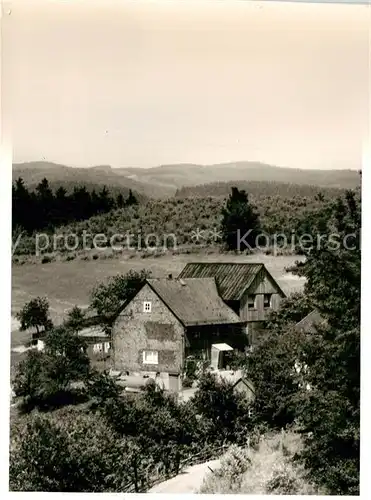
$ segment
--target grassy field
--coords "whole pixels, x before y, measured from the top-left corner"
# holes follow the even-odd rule
[[[75,305],[84,306],[89,305],[89,294],[95,284],[111,276],[121,273],[126,273],[131,269],[139,271],[144,268],[151,270],[153,277],[166,277],[170,272],[176,277],[187,262],[196,261],[241,262],[263,262],[287,294],[301,289],[304,281],[285,272],[285,268],[293,264],[299,257],[287,256],[268,256],[263,254],[247,255],[225,255],[217,253],[206,255],[178,254],[174,255],[168,254],[158,257],[149,257],[145,259],[128,255],[113,259],[90,261],[76,260],[68,262],[59,261],[46,264],[25,264],[21,266],[13,265],[12,272],[12,317],[30,299],[37,296],[45,296],[49,300],[52,318],[57,323],[61,321],[66,312]],[[23,342],[25,336],[18,332],[17,322],[13,318],[12,325],[12,346]]]

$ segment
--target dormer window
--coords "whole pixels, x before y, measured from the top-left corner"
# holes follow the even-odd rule
[[[254,309],[256,309],[255,302],[256,296],[252,295],[250,295],[247,300],[248,304],[248,308],[249,310]]]
[[[271,308],[272,306],[271,301],[272,303],[272,294],[264,294],[264,308]]]
[[[144,302],[143,303],[143,312],[149,313],[151,312],[152,304],[150,301],[146,301]]]

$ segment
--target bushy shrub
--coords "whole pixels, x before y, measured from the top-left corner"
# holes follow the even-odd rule
[[[182,382],[183,389],[184,388],[191,388],[193,384],[193,380],[187,377],[185,377]]]
[[[115,492],[124,491],[127,483],[133,480],[133,472],[131,464],[133,458],[133,448],[128,441],[114,433],[103,419],[97,419],[92,415],[71,412],[57,418],[51,415],[35,415],[14,435],[11,441],[9,478],[10,490],[15,491],[76,492]]]
[[[257,447],[243,448],[232,447],[221,460],[220,467],[206,477],[199,493],[250,494],[278,494],[302,495],[319,494],[326,494],[325,490],[318,490],[308,479],[308,475],[303,466],[295,462],[294,457],[303,447],[300,436],[291,430],[290,432],[263,435]]]
[[[248,415],[249,403],[242,393],[234,391],[232,384],[223,379],[218,380],[215,374],[207,372],[200,377],[198,384],[198,389],[191,400],[192,405],[194,406],[197,413],[211,422],[211,430],[213,439],[217,441],[221,441],[225,440],[233,442],[237,442],[244,441],[247,429],[251,430],[251,422]]]
[[[221,459],[220,466],[211,475],[209,474],[203,484],[199,492],[200,493],[228,494],[239,493],[244,474],[248,469],[251,462],[249,449],[241,448],[233,444]]]
[[[28,411],[35,407],[50,408],[71,402],[77,394],[71,387],[71,383],[88,378],[90,363],[85,351],[85,344],[81,339],[65,328],[61,327],[47,333],[44,340],[45,346],[43,351],[30,350],[26,354],[26,358],[20,362],[14,378],[13,387],[16,396],[22,398],[22,408]]]

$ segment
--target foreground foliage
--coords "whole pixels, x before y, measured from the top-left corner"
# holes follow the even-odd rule
[[[86,379],[89,373],[90,365],[89,359],[85,351],[86,346],[83,340],[64,327],[59,327],[48,332],[44,339],[45,345],[43,351],[31,350],[27,352],[26,357],[18,366],[13,383],[13,389],[17,397],[21,398],[21,405],[24,410],[28,411],[35,407],[48,408],[62,405],[74,398],[75,392],[71,390],[71,383]]]
[[[17,433],[12,440],[10,458],[10,489],[14,491],[77,492],[111,492],[122,491],[127,483],[131,481],[133,475],[132,462],[135,457],[135,446],[130,441],[116,434],[103,419],[96,420],[92,414],[70,412],[54,415],[33,415],[26,424],[17,428]]]
[[[304,291],[305,298],[300,305],[317,309],[325,320],[313,334],[302,335],[293,328],[297,318],[284,308],[279,314],[272,317],[272,334],[250,357],[250,372],[257,386],[257,398],[256,403],[257,417],[272,426],[282,426],[297,420],[303,435],[304,447],[300,455],[313,480],[327,488],[331,494],[359,494],[360,398],[360,302],[361,268],[360,234],[361,228],[361,208],[359,194],[349,191],[344,198],[337,201],[327,222],[327,234],[337,235],[338,246],[324,239],[320,248],[315,247],[307,252],[305,261],[296,265],[293,272],[307,279]],[[300,370],[294,370],[295,364]],[[297,307],[293,304],[293,312]]]
[[[221,453],[220,448],[233,442],[246,444],[246,427],[247,404],[240,395],[235,395],[228,384],[221,384],[213,377],[205,379],[195,400],[179,404],[172,395],[166,393],[153,383],[149,383],[140,395],[124,394],[111,378],[104,374],[91,372],[81,392],[85,395],[84,404],[44,413],[49,408],[43,407],[43,415],[35,411],[21,417],[11,430],[10,469],[10,485],[12,490],[33,491],[144,491],[151,485],[154,479],[165,478],[178,473],[184,459],[190,463],[197,458],[201,462]],[[198,406],[209,397],[208,389],[214,394],[207,408]],[[221,406],[225,405],[226,412],[230,415],[229,419],[213,418],[223,414]]]
[[[290,432],[261,435],[257,445],[243,448],[233,445],[222,458],[220,467],[206,477],[199,493],[208,494],[233,494],[296,495],[325,494],[324,490],[319,490],[308,480],[307,473],[301,464],[295,462],[294,457],[303,447],[299,433]]]

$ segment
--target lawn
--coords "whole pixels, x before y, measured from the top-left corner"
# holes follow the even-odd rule
[[[45,296],[49,300],[52,318],[56,322],[60,322],[67,311],[75,305],[84,306],[89,305],[89,294],[95,284],[111,276],[121,273],[126,273],[131,269],[139,271],[144,268],[151,270],[153,277],[165,277],[170,273],[177,276],[187,262],[196,261],[241,262],[263,262],[287,294],[301,289],[303,285],[303,280],[286,273],[285,268],[293,264],[299,257],[287,256],[268,256],[263,254],[247,255],[224,255],[216,252],[215,254],[168,254],[158,257],[149,257],[144,259],[139,256],[128,255],[113,259],[103,259],[86,261],[78,259],[66,262],[58,261],[45,264],[35,264],[13,265],[12,272],[12,316],[30,299],[37,296]],[[17,323],[13,319],[12,324],[12,345],[22,344],[23,336],[18,332]]]

